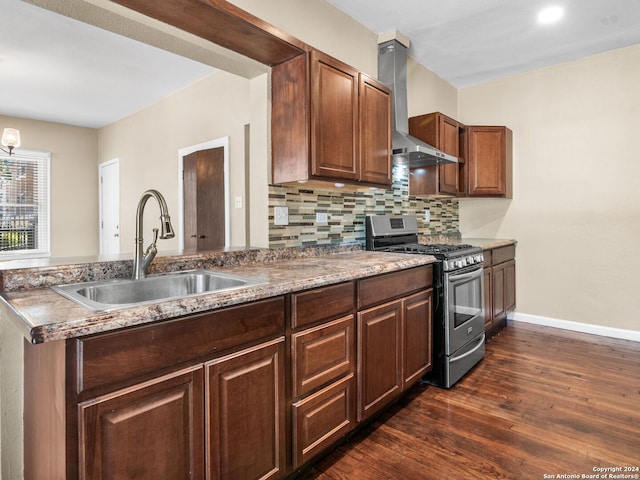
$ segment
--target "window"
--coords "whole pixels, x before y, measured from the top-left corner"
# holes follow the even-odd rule
[[[0,154],[0,260],[34,257],[41,257],[50,255],[50,231],[49,188],[50,154],[41,152],[29,152],[23,151],[10,156]]]

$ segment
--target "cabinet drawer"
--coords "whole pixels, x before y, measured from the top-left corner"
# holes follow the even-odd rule
[[[78,354],[78,393],[95,388],[114,384],[149,374],[156,374],[158,370],[171,367],[187,361],[217,353],[224,354],[226,350],[263,339],[271,338],[284,333],[284,297],[278,297],[267,300],[150,325],[79,339],[76,346]]]
[[[380,303],[390,299],[405,295],[414,291],[426,289],[432,285],[433,269],[432,265],[428,265],[386,274],[358,281],[358,307],[363,308]]]
[[[346,374],[354,372],[355,352],[354,315],[345,317],[317,327],[292,335],[292,359],[293,393],[294,398],[301,396]]]
[[[335,285],[331,285],[302,292],[291,295],[292,315],[292,328],[295,328],[306,325],[325,319],[335,318],[341,315],[350,313],[354,308],[354,282],[348,282]]]
[[[292,405],[293,425],[293,456],[294,468],[297,468],[328,447],[353,428],[355,421],[355,405],[354,374],[345,378],[308,397]]]
[[[512,245],[496,248],[492,250],[492,265],[497,265],[503,263],[507,261],[515,258],[515,247],[516,246]]]

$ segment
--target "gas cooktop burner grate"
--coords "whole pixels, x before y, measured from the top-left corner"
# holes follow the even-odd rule
[[[399,253],[411,253],[432,255],[443,254],[474,248],[468,244],[424,244],[412,243],[410,244],[402,244],[388,247],[384,251]]]

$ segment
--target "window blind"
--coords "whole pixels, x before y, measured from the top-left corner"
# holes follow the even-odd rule
[[[10,156],[4,155],[0,156],[0,259],[46,256],[50,254],[50,196],[49,192],[50,176],[50,157],[48,153],[36,152],[21,152]]]

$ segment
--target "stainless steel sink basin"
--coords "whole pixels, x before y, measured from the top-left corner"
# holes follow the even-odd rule
[[[61,285],[51,287],[54,291],[73,301],[94,311],[108,311],[135,306],[156,303],[198,295],[223,291],[264,283],[263,280],[244,277],[229,274],[201,269],[150,275],[143,279],[136,280],[128,279],[118,279]]]

